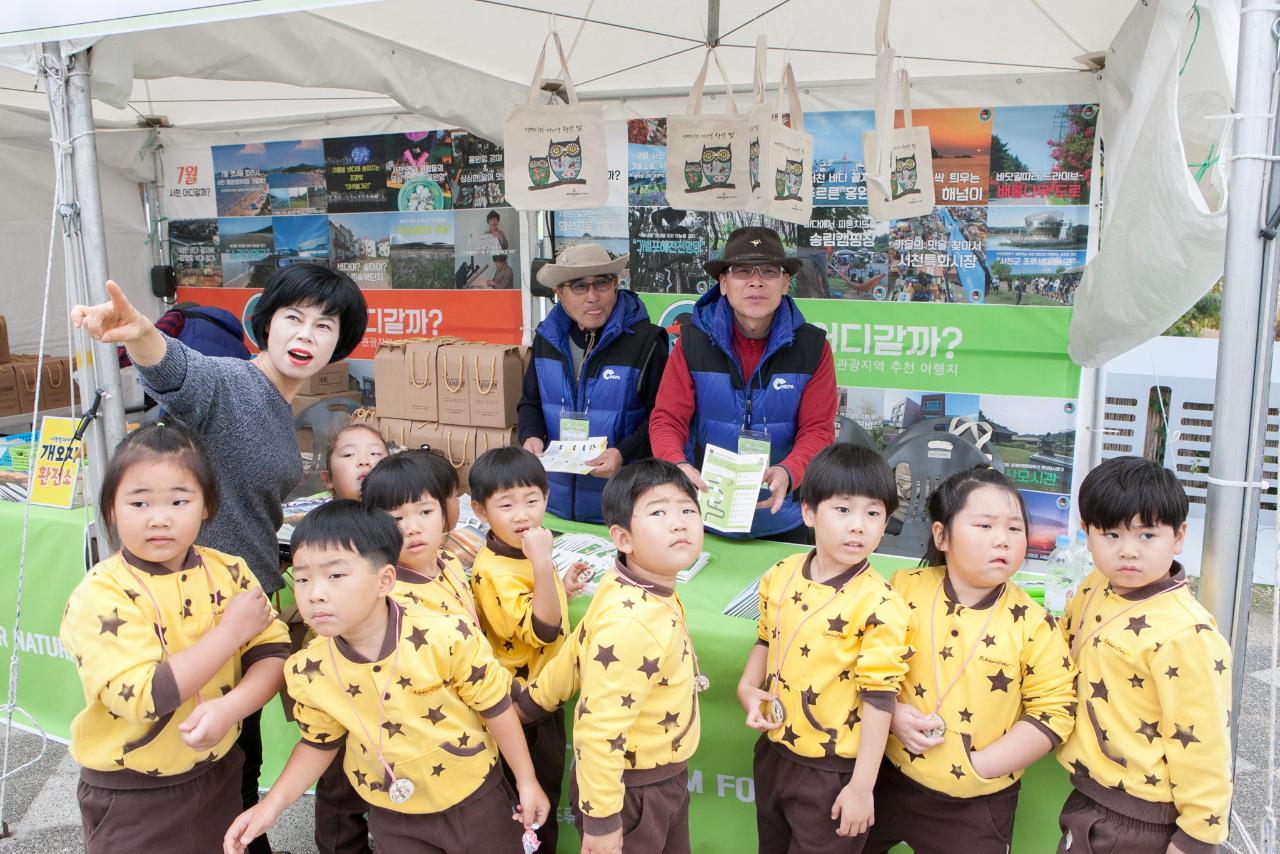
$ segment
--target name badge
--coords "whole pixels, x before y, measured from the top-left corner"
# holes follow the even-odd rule
[[[559,438],[563,441],[578,441],[588,439],[590,426],[587,412],[574,412],[565,410],[560,417],[560,425]]]
[[[737,450],[738,454],[762,454],[768,457],[771,453],[771,444],[767,430],[742,430],[738,435]]]

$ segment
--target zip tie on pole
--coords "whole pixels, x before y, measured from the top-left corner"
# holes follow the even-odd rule
[[[1270,489],[1272,485],[1269,481],[1265,480],[1255,481],[1240,481],[1224,479],[1220,479],[1206,474],[1202,477],[1207,482],[1217,486],[1228,487],[1234,487],[1250,489],[1256,488],[1264,490]]]

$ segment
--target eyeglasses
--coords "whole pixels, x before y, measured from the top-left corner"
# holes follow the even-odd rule
[[[784,272],[780,265],[738,265],[729,265],[728,272],[732,280],[744,282],[750,280],[753,275],[758,275],[762,280],[771,281],[778,279]]]
[[[588,288],[599,294],[606,293],[614,288],[618,281],[616,276],[597,276],[587,278],[577,279],[561,283],[559,287],[566,288],[576,296],[586,295]]]

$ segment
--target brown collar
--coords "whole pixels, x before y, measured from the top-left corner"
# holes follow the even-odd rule
[[[487,533],[485,545],[498,556],[513,559],[526,559],[522,549],[512,547],[498,537],[491,530]]]
[[[983,598],[973,605],[965,605],[961,603],[949,576],[944,567],[942,571],[944,592],[948,600],[958,605],[975,610],[984,610],[993,606],[1005,589],[1005,582],[994,588]]]
[[[1171,565],[1169,572],[1163,579],[1156,581],[1137,589],[1118,595],[1122,598],[1131,601],[1142,601],[1164,592],[1178,585],[1185,584],[1186,580],[1185,570],[1176,559]]]
[[[815,581],[811,576],[811,565],[816,554],[816,549],[812,549],[806,556],[802,568],[802,574],[805,579],[834,588],[838,588],[852,580],[866,570],[869,566],[869,560],[864,559],[861,563],[845,570],[833,577],[824,581]]]
[[[160,564],[138,558],[127,549],[122,547],[121,556],[126,563],[135,568],[155,576],[172,574],[173,571]],[[201,565],[201,560],[194,547],[190,547],[183,561],[180,571],[188,570]]]
[[[388,616],[384,638],[379,653],[375,659],[367,659],[355,650],[341,635],[334,638],[336,645],[344,657],[355,663],[364,664],[385,659],[394,651],[399,641],[399,631],[402,627],[403,617],[403,610],[389,595],[386,599],[388,610]]]
[[[427,584],[434,580],[435,576],[428,576],[398,564],[395,566],[397,581],[412,584]],[[437,561],[437,575],[444,570],[444,560],[438,556]]]
[[[674,593],[674,578],[669,586],[657,582],[641,580],[629,568],[626,564],[624,555],[619,554],[615,561],[615,571],[623,578],[624,582],[641,588],[658,596],[669,597]]]

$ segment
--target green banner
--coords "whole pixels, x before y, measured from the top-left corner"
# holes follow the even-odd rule
[[[837,384],[843,387],[884,388],[927,391],[1065,398],[1074,399],[1078,394],[1080,368],[1067,357],[1071,309],[1050,307],[799,299],[798,304],[808,321],[826,330],[836,364]],[[653,321],[677,335],[696,301],[695,296],[640,293]]]

